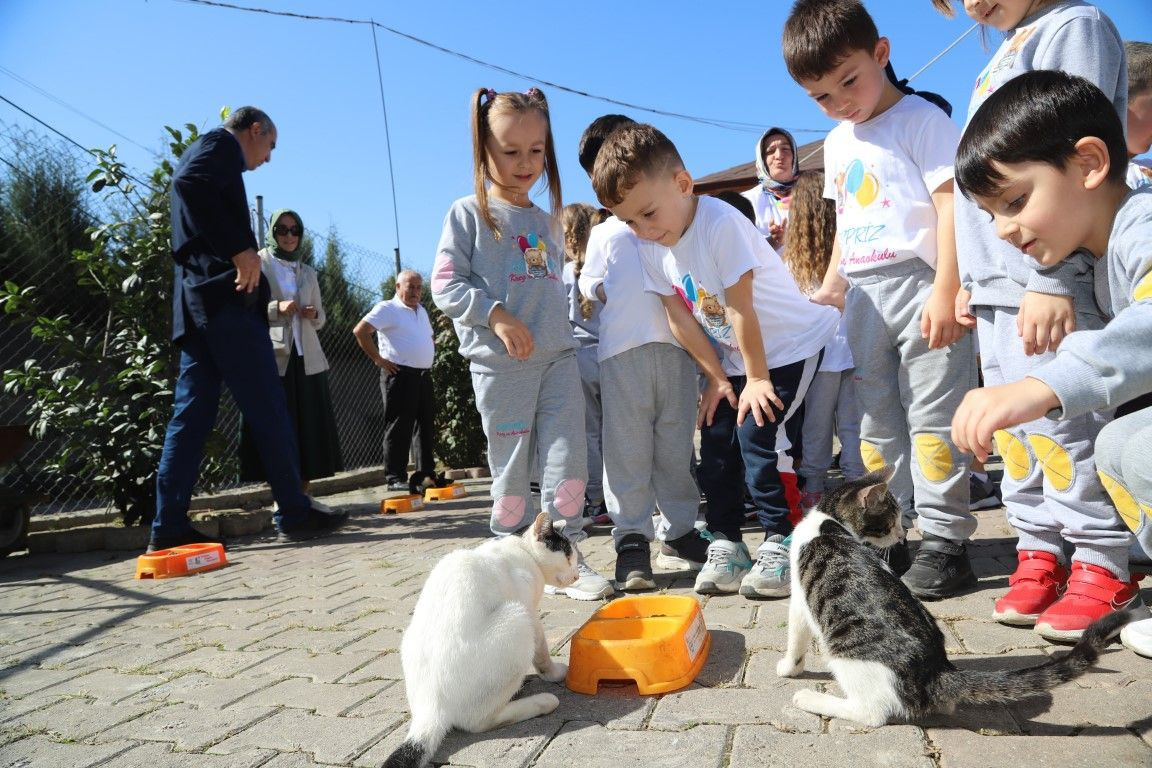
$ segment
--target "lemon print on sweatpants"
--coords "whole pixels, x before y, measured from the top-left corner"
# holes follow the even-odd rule
[[[1036,434],[1029,434],[1028,440],[1048,482],[1054,489],[1061,492],[1065,491],[1072,485],[1074,472],[1071,458],[1061,446],[1048,436]]]
[[[1021,480],[1031,471],[1031,463],[1028,448],[1017,436],[1004,430],[997,430],[993,436],[998,452],[1003,460],[1005,470],[1013,480]]]
[[[1126,487],[1117,480],[1099,470],[1097,473],[1105,489],[1128,528],[1134,533],[1139,530],[1141,519],[1141,511],[1152,517],[1152,510],[1140,504]]]
[[[914,442],[916,458],[923,475],[929,482],[940,482],[947,478],[953,468],[952,454],[948,445],[941,437],[931,434],[917,434],[914,438]]]
[[[866,441],[861,441],[860,445],[861,457],[867,471],[872,472],[883,468],[885,464],[883,457],[877,447]]]

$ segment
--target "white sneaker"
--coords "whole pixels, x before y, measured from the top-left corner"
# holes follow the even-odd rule
[[[601,600],[611,596],[615,591],[612,585],[602,576],[586,563],[581,555],[578,564],[578,579],[572,584],[564,588],[546,586],[545,591],[550,594],[564,594],[570,598],[585,601]]]
[[[1123,645],[1142,657],[1152,658],[1152,619],[1145,619],[1130,623],[1123,628],[1120,634],[1120,640]]]
[[[711,534],[714,538],[707,548],[707,560],[697,576],[694,588],[698,594],[719,594],[734,593],[739,589],[742,577],[750,570],[753,564],[746,545],[742,542],[733,542],[728,540],[721,534]]]
[[[744,597],[786,597],[790,595],[790,570],[789,549],[792,539],[776,534],[766,539],[758,550],[756,562],[741,583],[739,591]]]

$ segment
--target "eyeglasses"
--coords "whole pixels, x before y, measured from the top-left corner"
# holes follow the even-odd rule
[[[273,228],[273,233],[277,236],[284,236],[291,235],[295,237],[300,237],[304,231],[301,226],[294,226],[290,227],[282,225],[278,225]]]

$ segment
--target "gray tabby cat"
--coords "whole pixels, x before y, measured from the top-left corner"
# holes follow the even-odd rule
[[[457,550],[444,557],[430,572],[401,643],[401,657],[406,691],[412,720],[404,742],[388,758],[383,768],[410,768],[426,764],[452,727],[478,733],[550,713],[559,705],[558,697],[548,692],[513,700],[530,665],[547,681],[559,682],[565,679],[568,667],[551,659],[539,615],[539,605],[545,583],[563,588],[577,581],[577,553],[566,539],[555,532],[547,513],[541,513],[523,535],[489,539],[472,550]]]
[[[815,635],[836,681],[847,696],[843,698],[809,689],[796,691],[792,704],[814,714],[851,720],[876,727],[894,720],[913,720],[935,712],[950,713],[961,703],[1007,703],[1035,695],[1080,676],[1095,663],[1100,652],[1132,617],[1125,613],[1114,613],[1092,624],[1070,652],[1033,668],[1008,671],[958,671],[946,656],[944,638],[934,619],[876,553],[903,537],[898,506],[886,487],[892,471],[887,467],[825,494],[821,502],[793,531],[790,551],[792,584],[786,653],[776,666],[779,677],[796,677],[803,671],[805,655]]]

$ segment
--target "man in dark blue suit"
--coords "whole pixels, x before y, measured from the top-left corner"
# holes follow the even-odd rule
[[[275,519],[280,541],[298,541],[323,535],[344,524],[347,515],[328,512],[302,492],[296,441],[272,350],[265,311],[270,295],[267,279],[263,277],[248,214],[248,205],[242,174],[269,161],[277,140],[277,128],[262,110],[244,106],[231,114],[222,126],[203,135],[185,151],[174,174],[171,189],[172,256],[174,260],[173,339],[180,347],[180,369],[174,392],[174,412],[168,426],[157,475],[157,506],[148,551],[213,540],[190,525],[188,511],[206,440],[216,420],[222,383],[227,385],[255,438],[277,504]]]

